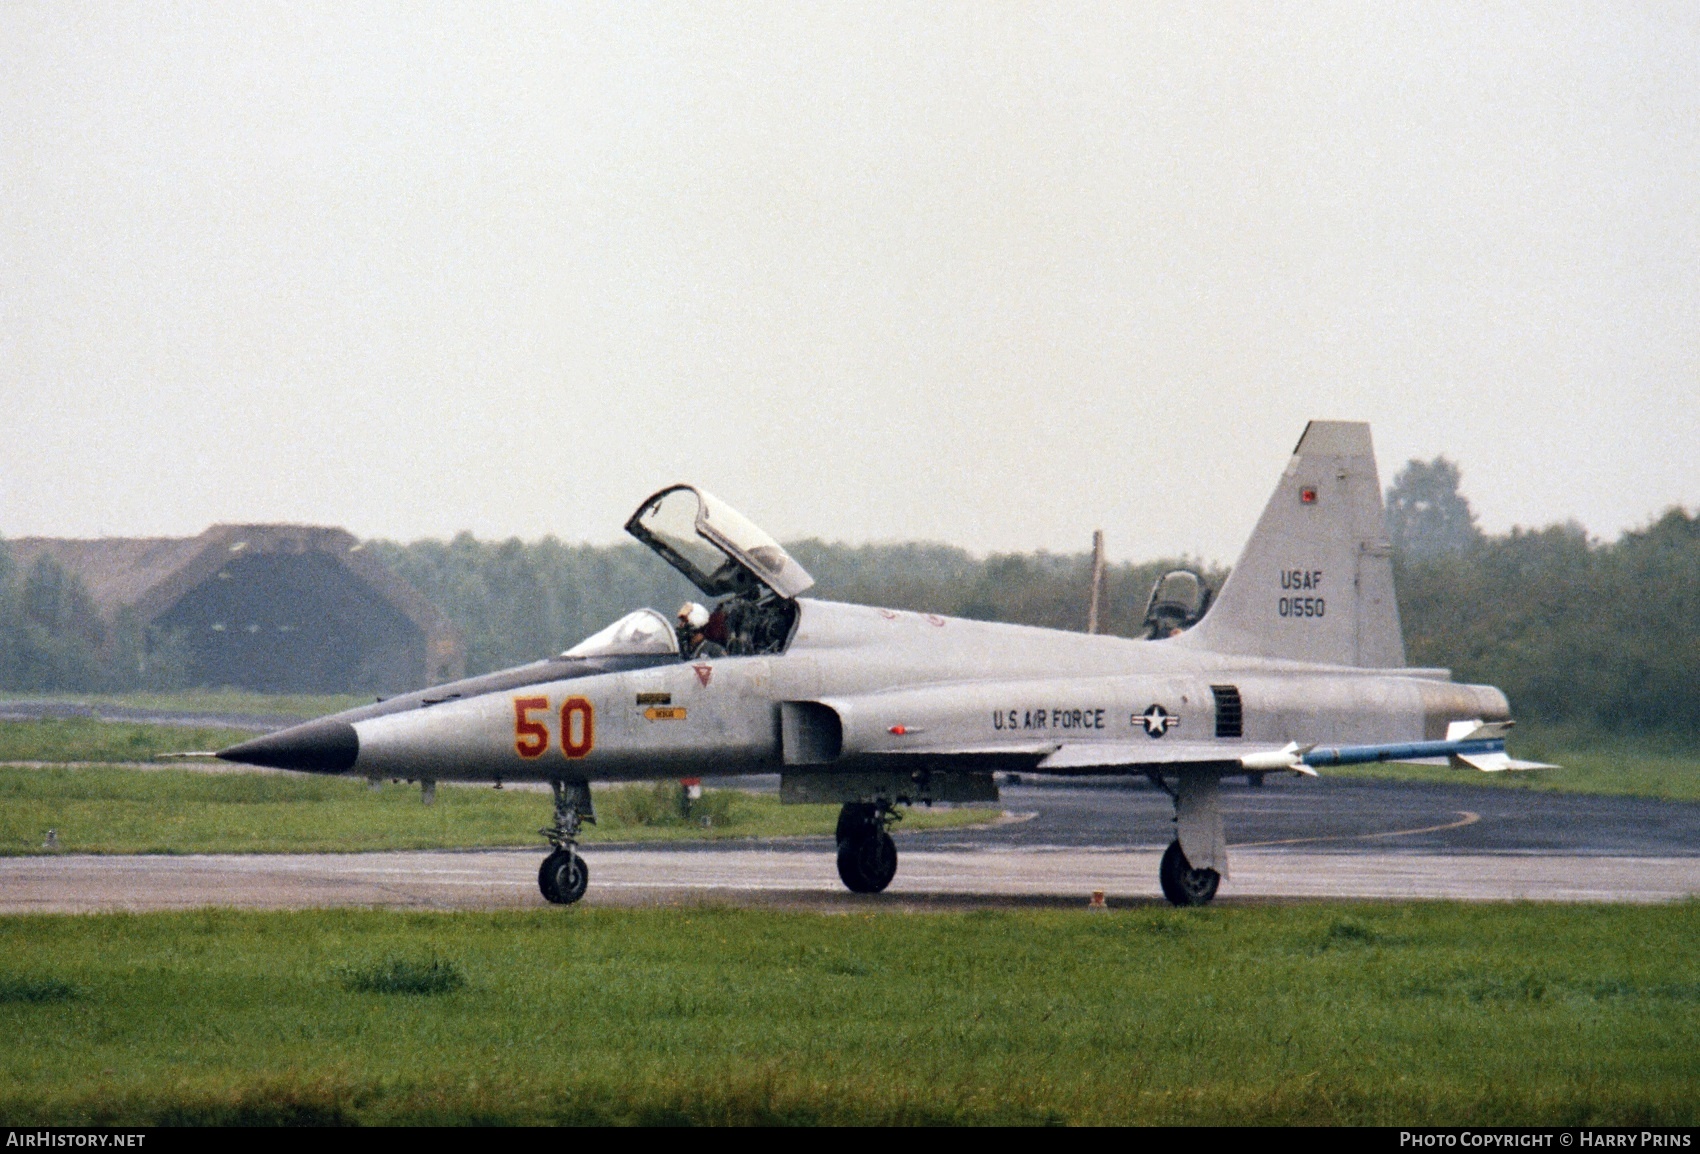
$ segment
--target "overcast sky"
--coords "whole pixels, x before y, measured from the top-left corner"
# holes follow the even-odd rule
[[[702,483],[782,538],[937,539],[978,550],[1084,549],[1100,525],[1120,558],[1182,553],[1231,562],[1308,417],[1371,420],[1385,483],[1406,458],[1451,455],[1487,530],[1575,518],[1607,539],[1674,504],[1700,505],[1700,10],[1691,5],[1277,4],[554,5],[22,3],[0,5],[0,535],[185,535],[216,521],[301,521],[404,539],[457,532],[609,541],[645,494],[676,479]]]

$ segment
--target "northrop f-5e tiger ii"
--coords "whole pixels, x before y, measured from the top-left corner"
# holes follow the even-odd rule
[[[1178,906],[1210,902],[1229,866],[1219,797],[1221,779],[1363,762],[1439,760],[1488,772],[1539,767],[1507,755],[1508,701],[1497,687],[1453,683],[1447,670],[1406,667],[1376,463],[1367,424],[1318,421],[1309,423],[1244,551],[1201,620],[1176,634],[1144,641],[807,599],[813,578],[774,540],[723,501],[692,485],[673,485],[647,498],[624,527],[717,603],[708,618],[676,622],[650,608],[633,612],[555,658],[429,688],[291,727],[218,752],[224,760],[310,772],[441,781],[548,781],[556,802],[538,885],[549,902],[572,904],[585,894],[590,874],[575,845],[583,821],[594,821],[590,783],[778,772],[785,803],[838,803],[837,866],[845,886],[861,894],[883,891],[894,878],[899,858],[889,830],[903,804],[997,800],[997,774],[1146,777],[1174,797],[1175,835],[1158,869],[1163,894]]]

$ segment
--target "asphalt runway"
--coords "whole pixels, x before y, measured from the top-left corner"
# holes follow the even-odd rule
[[[1230,785],[1224,799],[1234,866],[1219,895],[1220,902],[1330,898],[1658,902],[1700,895],[1700,805],[1469,787],[1288,779],[1257,789]],[[1093,890],[1103,890],[1111,905],[1158,902],[1157,859],[1169,836],[1169,799],[1148,786],[1077,787],[1054,785],[1007,787],[1003,803],[1013,817],[981,828],[898,835],[901,868],[887,893],[871,897],[847,894],[836,876],[829,838],[691,844],[673,847],[593,846],[584,851],[593,878],[586,905],[615,906],[718,903],[827,910],[1083,906]],[[541,850],[303,855],[109,856],[74,855],[0,859],[0,912],[357,906],[445,909],[542,907],[534,879]]]
[[[1229,845],[1266,846],[1277,842],[1310,852],[1558,853],[1591,856],[1673,857],[1700,856],[1700,804],[1460,785],[1358,781],[1326,777],[1311,779],[1272,775],[1261,789],[1235,781],[1224,782],[1223,805]],[[1172,803],[1166,795],[1142,781],[1081,787],[1062,784],[1004,787],[1002,804],[1011,811],[1037,813],[1030,822],[964,834],[947,832],[913,835],[907,840],[916,846],[1125,848],[1131,845],[1161,849],[1171,838]],[[1464,813],[1477,815],[1474,821],[1459,822]]]

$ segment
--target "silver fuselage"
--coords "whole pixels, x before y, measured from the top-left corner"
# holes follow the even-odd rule
[[[1356,668],[1212,653],[1172,641],[1143,641],[803,599],[792,641],[780,655],[665,661],[599,673],[560,660],[432,689],[336,715],[354,726],[360,749],[348,774],[452,781],[629,780],[772,772],[850,772],[901,757],[906,765],[925,765],[929,748],[973,751],[981,764],[1031,771],[1059,745],[1147,742],[1155,758],[1166,748],[1219,738],[1215,686],[1233,685],[1242,704],[1240,742],[1334,744],[1431,740],[1444,736],[1451,721],[1508,717],[1506,698],[1494,687],[1454,684],[1445,670]],[[781,702],[825,702],[842,718],[842,749],[829,764],[803,765],[784,748]],[[1154,705],[1168,718],[1155,734],[1147,718]]]

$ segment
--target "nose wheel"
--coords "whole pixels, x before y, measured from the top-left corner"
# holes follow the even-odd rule
[[[538,877],[539,890],[544,898],[552,904],[569,905],[581,899],[587,890],[589,878],[588,866],[576,851],[576,839],[584,821],[595,822],[588,783],[553,780],[551,784],[554,798],[554,824],[540,831],[554,848],[541,864]]]
[[[588,868],[582,857],[570,849],[557,849],[544,859],[539,871],[538,881],[540,890],[545,899],[554,904],[571,904],[581,899],[587,889],[589,878]]]
[[[842,881],[854,893],[877,893],[883,891],[896,875],[898,857],[895,843],[885,828],[900,817],[888,806],[877,803],[851,803],[843,806],[837,828],[837,868]]]

